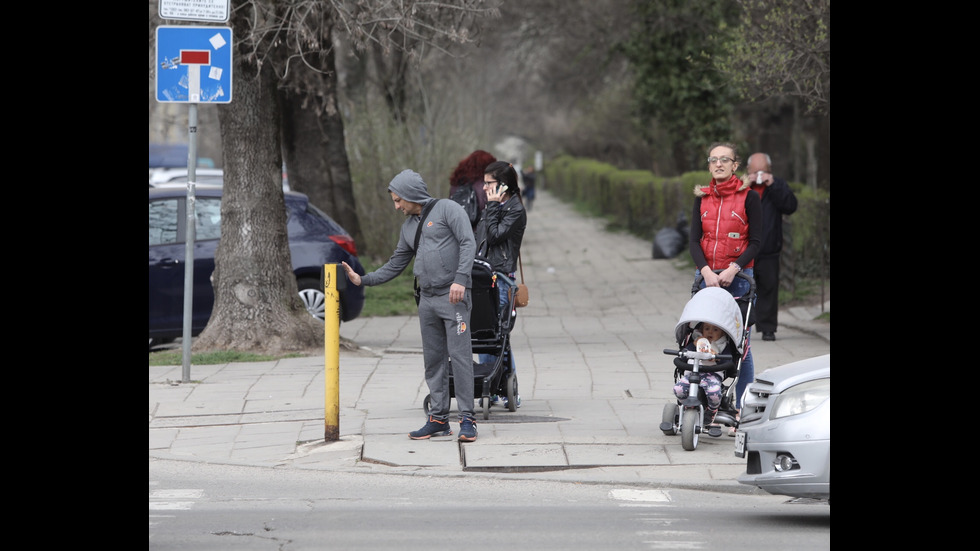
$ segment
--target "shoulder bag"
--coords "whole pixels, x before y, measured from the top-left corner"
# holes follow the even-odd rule
[[[515,307],[524,307],[528,305],[529,299],[529,295],[528,288],[524,282],[523,269],[520,256],[518,257],[521,277],[521,283],[517,285],[517,289],[515,297]]]

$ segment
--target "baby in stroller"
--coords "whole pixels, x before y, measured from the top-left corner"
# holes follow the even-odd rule
[[[734,357],[738,356],[734,345],[720,327],[707,322],[699,322],[692,332],[690,341],[685,350],[703,352],[713,354],[724,354]],[[705,425],[711,424],[717,412],[722,400],[722,383],[726,376],[725,372],[701,371],[699,384],[706,394],[707,406],[704,416]],[[685,370],[674,386],[674,393],[678,400],[683,400],[690,395],[690,379],[691,371]],[[713,366],[718,364],[716,360],[703,360],[701,366]]]
[[[722,426],[737,427],[735,404],[735,390],[742,358],[747,346],[747,330],[743,322],[745,316],[736,299],[725,289],[718,287],[707,287],[703,289],[692,288],[692,295],[675,327],[675,335],[678,349],[663,349],[664,354],[673,355],[674,371],[673,399],[665,405],[660,429],[667,435],[681,434],[684,449],[690,451],[696,449],[699,435],[704,432],[713,437],[722,436]]]

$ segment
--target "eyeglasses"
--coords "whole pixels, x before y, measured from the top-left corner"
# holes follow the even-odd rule
[[[713,164],[720,161],[724,164],[732,163],[734,160],[726,156],[721,157],[709,157],[707,160],[708,164]]]
[[[497,181],[484,181],[484,185],[494,185],[500,183]]]

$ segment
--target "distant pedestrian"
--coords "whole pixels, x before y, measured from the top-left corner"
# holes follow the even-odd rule
[[[532,165],[522,171],[522,176],[524,184],[523,195],[525,209],[529,212],[531,211],[533,202],[535,198],[535,193],[536,176],[534,167]]]
[[[756,331],[762,333],[763,341],[774,341],[778,323],[780,268],[780,256],[783,243],[783,215],[790,215],[797,210],[798,200],[786,181],[773,175],[771,159],[768,154],[759,152],[749,155],[746,174],[746,181],[752,182],[751,189],[760,194],[762,209],[762,242],[759,254],[755,257],[754,276],[757,287],[757,303],[753,309]]]
[[[402,273],[414,257],[414,272],[421,290],[418,311],[422,340],[425,377],[430,393],[431,401],[426,425],[408,434],[411,439],[427,439],[434,436],[448,436],[453,433],[448,423],[451,397],[449,370],[451,365],[460,422],[459,441],[476,441],[477,430],[474,418],[474,380],[472,343],[469,329],[472,307],[472,272],[476,249],[473,233],[463,207],[450,200],[439,200],[431,197],[421,176],[413,170],[403,170],[389,183],[388,190],[396,208],[407,217],[402,225],[397,245],[387,264],[361,277],[346,262],[342,262],[349,280],[355,285],[378,285],[390,281]],[[415,251],[416,234],[423,211],[432,201],[437,202],[429,208]]]

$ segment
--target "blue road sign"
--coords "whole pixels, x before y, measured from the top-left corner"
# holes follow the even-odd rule
[[[230,103],[232,98],[232,32],[230,27],[196,26],[158,26],[156,36],[156,98],[159,102],[182,103]]]

